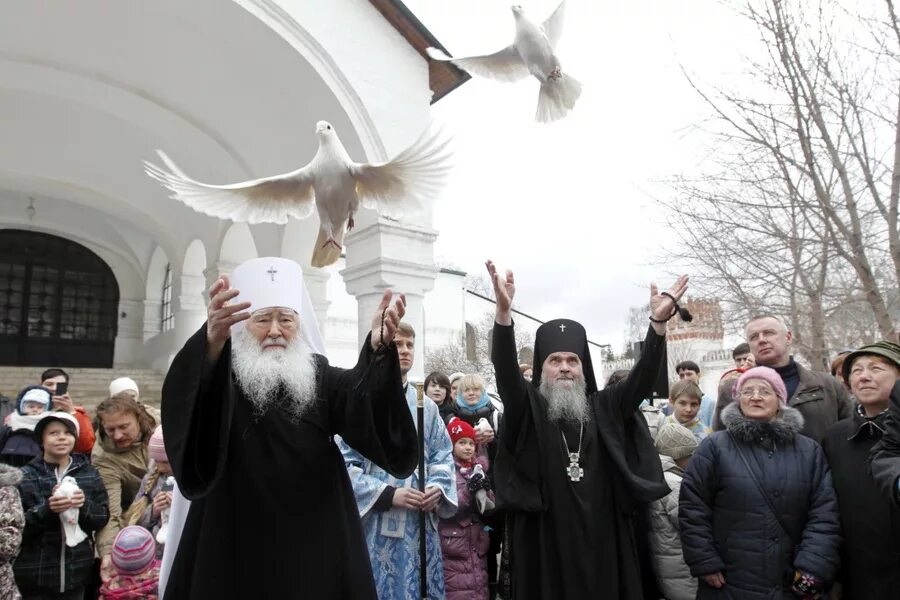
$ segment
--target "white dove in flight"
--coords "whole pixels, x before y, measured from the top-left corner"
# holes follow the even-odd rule
[[[78,521],[80,509],[76,508],[70,508],[59,514],[64,529],[66,546],[75,547],[87,538],[87,534],[79,527]],[[62,478],[56,492],[52,495],[62,497],[71,498],[74,493],[80,489],[75,479],[69,475]]]
[[[514,82],[526,78],[530,73],[541,83],[536,118],[537,122],[550,122],[562,118],[573,108],[581,93],[581,84],[575,79],[563,72],[555,50],[561,35],[564,17],[565,0],[563,0],[542,25],[538,26],[526,17],[520,5],[512,6],[516,30],[514,42],[501,50],[489,55],[453,58],[436,48],[430,47],[426,51],[433,60],[448,61],[473,74],[502,81]]]
[[[165,153],[157,151],[168,171],[144,160],[145,172],[171,191],[171,198],[181,201],[195,210],[210,216],[253,224],[265,222],[285,224],[290,216],[301,220],[312,213],[314,203],[319,215],[320,227],[311,262],[313,267],[323,267],[334,263],[340,258],[345,230],[353,229],[355,216],[360,204],[390,218],[407,218],[419,212],[425,203],[437,196],[450,169],[449,140],[429,129],[414,143],[388,162],[376,164],[354,162],[347,153],[331,124],[320,120],[315,127],[320,147],[310,163],[290,173],[227,185],[212,185],[196,181],[185,175]]]

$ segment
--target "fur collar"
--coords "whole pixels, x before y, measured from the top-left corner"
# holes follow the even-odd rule
[[[4,464],[0,463],[0,487],[16,486],[22,480],[22,474],[20,469]]]
[[[769,422],[758,421],[745,417],[740,410],[738,402],[734,402],[726,407],[721,414],[721,421],[725,426],[728,432],[737,440],[749,444],[760,443],[768,439],[777,444],[790,444],[796,435],[801,432],[804,422],[802,415],[797,409],[787,406],[781,408],[773,421]]]

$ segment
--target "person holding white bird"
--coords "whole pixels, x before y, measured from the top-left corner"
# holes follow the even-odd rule
[[[555,121],[565,116],[574,106],[581,94],[581,83],[563,71],[556,50],[562,31],[565,9],[565,0],[562,1],[550,17],[539,26],[527,18],[521,6],[515,5],[511,7],[515,22],[516,34],[512,44],[493,54],[467,57],[450,57],[437,48],[429,47],[426,52],[433,60],[450,62],[472,74],[501,81],[516,82],[532,74],[541,84],[535,120],[542,123]]]
[[[74,416],[64,412],[49,412],[35,425],[35,434],[44,453],[22,468],[22,480],[19,487],[26,522],[21,550],[14,564],[14,572],[17,584],[24,597],[82,599],[94,567],[94,547],[92,535],[106,524],[109,518],[108,496],[99,474],[84,454],[72,454],[80,427]]]
[[[354,228],[354,217],[360,206],[373,209],[383,216],[398,219],[414,215],[438,195],[450,167],[448,141],[437,132],[428,130],[411,146],[386,163],[358,163],[351,159],[330,122],[318,121],[315,131],[320,147],[310,163],[290,173],[228,185],[211,185],[189,178],[163,151],[157,151],[167,170],[145,161],[145,172],[171,191],[171,197],[204,214],[237,222],[286,224],[289,217],[304,219],[312,213],[315,204],[321,225],[310,262],[313,267],[323,267],[334,263],[341,257],[344,233]]]

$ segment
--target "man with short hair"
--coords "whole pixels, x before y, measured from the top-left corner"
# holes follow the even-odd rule
[[[676,365],[675,370],[680,380],[688,380],[700,387],[700,366],[694,361],[687,360],[681,362]],[[711,398],[707,394],[703,393],[701,399],[701,405],[697,417],[707,428],[711,428],[716,405],[716,401]],[[671,405],[668,405],[670,409],[666,414],[671,414]]]
[[[745,328],[745,334],[756,364],[772,368],[781,376],[788,393],[788,405],[798,409],[805,420],[801,432],[817,441],[821,441],[829,427],[852,415],[852,404],[845,388],[826,373],[813,372],[796,362],[791,353],[792,333],[782,321],[773,315],[763,314],[750,319]],[[715,430],[723,429],[718,417],[724,407],[733,402],[730,391],[720,387],[720,396],[717,404]]]
[[[339,445],[351,480],[375,578],[379,600],[402,600],[424,597],[420,589],[419,518],[424,511],[426,519],[426,583],[427,599],[441,600],[446,596],[437,519],[451,517],[457,511],[457,492],[451,440],[437,406],[428,396],[424,396],[424,433],[425,492],[419,491],[418,471],[405,478],[395,477],[370,461],[342,440]],[[415,330],[409,325],[401,322],[394,338],[398,349],[402,382],[406,389],[407,404],[411,415],[415,418],[417,413],[417,389],[407,381],[414,359]]]
[[[302,267],[289,259],[270,257],[246,261],[228,275],[221,275],[209,290],[208,320],[174,358],[162,389],[163,423],[166,450],[181,493],[191,501],[167,578],[161,578],[165,599],[276,598],[339,598],[351,600],[376,600],[374,581],[347,471],[334,438],[337,433],[380,466],[399,477],[405,477],[416,467],[416,434],[403,391],[395,333],[405,309],[405,299],[386,289],[355,367],[348,370],[328,365],[314,310],[304,287]]]
[[[499,430],[495,477],[498,507],[507,510],[507,536],[512,600],[571,600],[589,598],[644,599],[646,586],[655,587],[645,529],[641,531],[645,505],[669,493],[654,444],[638,406],[651,395],[662,362],[667,320],[675,314],[675,304],[688,288],[685,275],[663,295],[651,284],[650,325],[642,354],[626,378],[598,392],[585,330],[579,323],[565,318],[546,322],[536,331],[532,383],[527,383],[519,370],[511,309],[516,286],[511,270],[503,278],[490,260],[486,265],[492,281],[496,300],[492,355],[498,390],[505,407]],[[647,569],[641,569],[641,558],[646,559]]]
[[[90,454],[95,443],[95,434],[92,421],[83,407],[74,405],[67,388],[64,395],[56,395],[58,384],[65,383],[67,387],[70,381],[68,373],[60,368],[51,368],[44,371],[40,377],[40,385],[50,390],[53,394],[52,398],[53,406],[50,410],[64,412],[75,417],[79,425],[79,434],[72,452]]]
[[[745,342],[743,342],[734,347],[732,354],[733,360],[736,368],[741,369],[747,369],[756,366],[755,360],[749,344]]]

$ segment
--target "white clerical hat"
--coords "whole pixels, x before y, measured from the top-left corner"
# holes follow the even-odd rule
[[[254,312],[265,308],[282,307],[294,310],[300,317],[301,338],[317,353],[324,355],[325,351],[314,310],[304,285],[303,272],[299,264],[289,259],[278,257],[263,257],[246,261],[234,269],[230,277],[231,288],[239,290],[239,295],[232,302],[251,302],[250,311]]]

